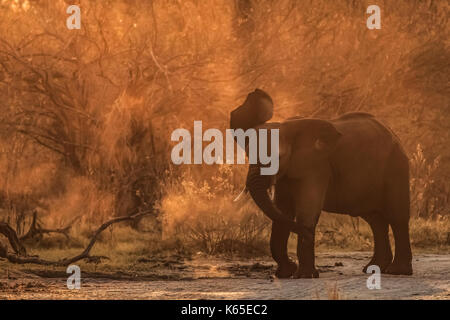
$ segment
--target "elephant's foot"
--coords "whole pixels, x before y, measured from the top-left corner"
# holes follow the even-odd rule
[[[384,271],[383,273],[395,275],[412,275],[413,273],[412,266],[410,262],[399,262],[395,260],[394,261],[394,262],[389,265]]]
[[[391,264],[392,260],[393,259],[378,259],[372,258],[368,264],[363,268],[363,273],[367,273],[367,270],[369,266],[373,265],[377,265],[380,269],[383,274],[384,272],[389,265]]]
[[[313,267],[314,268],[304,268],[298,267],[293,277],[296,279],[303,278],[319,278],[319,273],[317,269]]]
[[[285,278],[289,278],[294,274],[297,269],[297,264],[294,262],[290,260],[287,262],[289,263],[279,264],[275,274],[276,277],[281,279]]]

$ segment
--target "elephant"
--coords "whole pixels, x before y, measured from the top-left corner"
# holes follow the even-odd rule
[[[315,229],[322,211],[360,217],[368,223],[372,231],[374,240],[374,253],[369,263],[362,269],[364,273],[369,265],[378,265],[382,273],[400,275],[411,275],[413,271],[409,231],[410,208],[409,179],[409,163],[408,158],[398,138],[391,129],[384,125],[369,113],[353,112],[328,120],[323,119],[294,117],[279,123],[274,122],[252,123],[254,116],[248,123],[247,128],[264,129],[279,129],[279,169],[276,175],[262,175],[260,169],[263,165],[259,163],[249,164],[245,189],[263,213],[272,220],[270,243],[271,254],[277,264],[276,277],[281,278],[315,278],[320,275],[315,266]],[[297,255],[298,265],[287,256],[287,243],[291,232],[298,233]],[[389,238],[389,226],[391,226],[395,242],[395,257],[392,253]],[[272,200],[268,190],[275,187],[274,201]]]

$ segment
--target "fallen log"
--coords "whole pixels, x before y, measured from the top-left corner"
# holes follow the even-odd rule
[[[57,261],[53,261],[42,259],[37,256],[26,256],[26,253],[22,254],[20,252],[13,248],[16,253],[12,254],[0,249],[0,257],[5,258],[12,263],[23,264],[30,263],[42,265],[62,266],[66,266],[83,259],[97,260],[95,259],[99,257],[88,255],[101,233],[111,225],[120,222],[133,220],[152,215],[151,211],[146,211],[144,212],[129,216],[118,217],[110,220],[102,224],[96,231],[84,251],[78,255],[70,258],[65,258]],[[17,240],[17,243],[25,250],[23,246],[20,242],[15,231],[10,226],[3,222],[0,226],[5,225],[7,226],[5,230],[7,230],[9,237],[7,236],[11,243],[10,237]],[[0,231],[0,233],[6,234],[5,233]]]

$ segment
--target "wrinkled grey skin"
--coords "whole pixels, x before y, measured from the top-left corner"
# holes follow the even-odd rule
[[[280,170],[276,176],[262,176],[258,164],[250,165],[246,183],[246,187],[256,204],[273,222],[270,243],[272,256],[278,265],[277,276],[281,278],[311,278],[319,275],[315,267],[314,240],[316,225],[322,210],[335,213],[347,214],[356,217],[361,217],[370,224],[374,237],[374,256],[363,271],[370,265],[378,265],[383,273],[412,275],[412,258],[409,235],[410,202],[409,197],[409,163],[397,137],[370,114],[362,113],[350,113],[333,120],[306,119],[294,118],[281,123],[266,123],[256,128],[280,128]],[[298,267],[287,255],[287,242],[291,231],[299,234],[297,252],[299,263]],[[388,236],[389,224],[392,228],[395,240],[395,255],[394,260]],[[275,183],[275,200],[271,201],[268,191]]]

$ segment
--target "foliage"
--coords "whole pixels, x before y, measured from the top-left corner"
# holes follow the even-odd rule
[[[68,30],[65,25],[67,0],[2,0],[0,4],[0,216],[23,233],[35,209],[49,227],[61,227],[76,216],[82,216],[79,235],[110,216],[129,214],[153,208],[159,217],[150,226],[155,234],[179,238],[209,253],[233,251],[236,246],[259,247],[258,242],[267,236],[267,222],[251,204],[240,208],[229,203],[244,183],[244,166],[173,166],[170,161],[170,133],[178,127],[192,129],[193,120],[202,120],[204,128],[226,129],[230,111],[240,104],[247,93],[258,87],[270,93],[275,103],[275,121],[296,115],[328,118],[350,111],[366,111],[374,114],[397,133],[411,160],[411,197],[413,216],[436,220],[449,214],[450,151],[448,144],[450,137],[449,98],[450,55],[447,38],[449,6],[445,1],[379,1],[382,12],[382,30],[368,30],[365,25],[368,1],[260,1],[256,0],[154,1],[78,1],[82,10],[82,30]],[[339,244],[354,238],[351,233],[343,240],[334,240]]]

